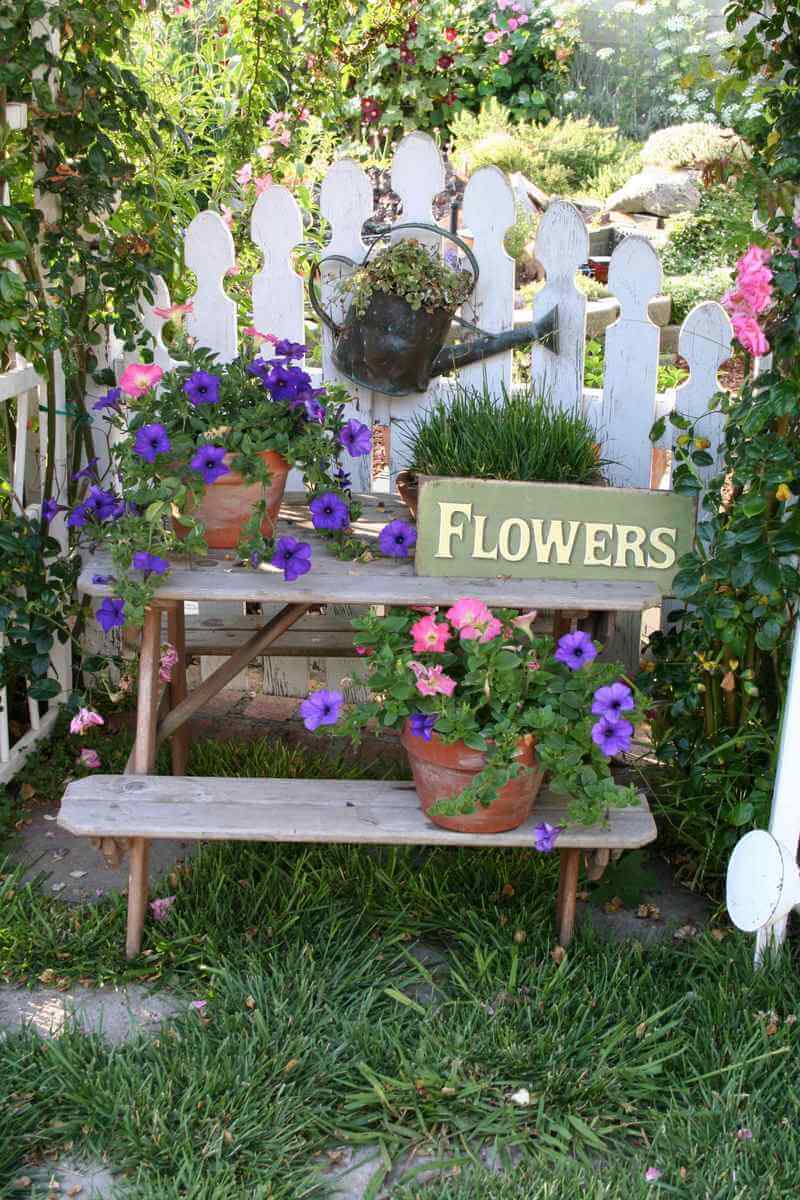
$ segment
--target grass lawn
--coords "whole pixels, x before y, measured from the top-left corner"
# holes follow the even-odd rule
[[[168,921],[146,925],[143,957],[132,965],[123,959],[124,899],[107,895],[97,905],[71,906],[24,886],[9,868],[0,889],[0,975],[35,987],[39,979],[88,984],[147,980],[208,1004],[160,1031],[113,1048],[96,1037],[71,1032],[48,1044],[28,1033],[0,1039],[0,1196],[5,1196],[32,1151],[100,1157],[129,1172],[130,1194],[140,1200],[295,1200],[326,1195],[314,1168],[314,1156],[346,1143],[381,1145],[370,1195],[375,1200],[388,1163],[413,1146],[449,1164],[447,1173],[428,1185],[412,1177],[391,1192],[399,1200],[539,1200],[668,1196],[727,1198],[796,1196],[800,1165],[797,1032],[798,968],[789,952],[757,975],[751,968],[752,938],[707,936],[651,947],[602,943],[584,924],[562,962],[554,961],[552,924],[556,859],[518,852],[212,844],[154,891],[177,896]],[[196,773],[256,774],[277,766],[285,773],[329,774],[325,759],[260,743],[249,746],[195,745],[190,768]],[[73,755],[58,738],[27,774],[40,793],[58,792]],[[502,1176],[484,1170],[475,1152],[487,1144],[512,1155],[515,1166]],[[413,953],[420,944],[440,951],[423,965]],[[125,760],[128,739],[118,734],[114,754]],[[510,1101],[522,1087],[531,1093],[527,1107]],[[644,1181],[650,1166],[664,1172],[657,1182]]]

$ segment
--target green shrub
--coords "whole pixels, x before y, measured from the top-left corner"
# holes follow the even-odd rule
[[[599,389],[603,387],[604,360],[604,343],[598,339],[590,339],[586,342],[584,366],[584,386],[588,388],[595,388]],[[674,365],[663,364],[658,367],[657,380],[657,391],[662,392],[675,388],[688,377],[688,371]]]
[[[644,165],[678,167],[702,166],[732,158],[743,159],[743,148],[741,140],[733,130],[701,122],[689,122],[662,129],[650,135],[641,152],[641,160]]]
[[[546,482],[589,483],[599,481],[601,464],[597,455],[598,436],[586,417],[577,411],[564,411],[546,397],[522,391],[507,392],[504,387],[499,397],[486,389],[459,387],[449,403],[441,399],[425,412],[416,414],[405,426],[404,434],[410,450],[411,469],[422,474]]]
[[[457,115],[453,122],[452,158],[457,170],[470,174],[484,165],[495,165],[508,172],[519,171],[545,191],[558,194],[585,191],[588,184],[604,169],[622,163],[626,179],[632,154],[631,143],[620,137],[617,128],[597,126],[589,118],[557,120],[539,126],[528,124],[512,125],[508,113],[494,100],[490,100],[477,115],[464,112]]]
[[[683,275],[707,269],[733,265],[738,257],[745,251],[752,238],[752,218],[754,203],[752,193],[718,185],[702,190],[700,205],[696,212],[675,218],[670,224],[670,233],[661,256],[665,272],[672,275]]]
[[[641,143],[630,140],[621,141],[619,154],[616,159],[601,166],[587,182],[585,188],[585,195],[604,200],[624,185],[631,177],[641,170]]]
[[[539,218],[535,216],[521,204],[518,201],[515,205],[516,218],[515,223],[507,232],[504,241],[504,245],[507,252],[515,261],[521,257],[527,244],[534,238],[539,222]]]
[[[732,286],[732,271],[725,267],[721,267],[691,274],[664,277],[662,290],[672,297],[671,321],[676,324],[681,324],[694,306],[708,300],[720,300],[726,291]]]

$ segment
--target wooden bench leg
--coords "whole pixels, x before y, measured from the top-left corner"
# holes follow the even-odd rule
[[[149,870],[149,840],[145,838],[136,838],[131,840],[129,867],[126,948],[126,956],[129,961],[139,955],[140,951],[148,898]]]
[[[185,624],[183,602],[179,601],[168,610],[168,634],[169,640],[176,650],[177,660],[173,667],[169,686],[171,710],[187,698],[186,669]],[[171,737],[171,758],[173,775],[185,775],[188,760],[189,738],[188,725],[184,724]]]
[[[155,765],[156,748],[161,629],[161,610],[154,606],[146,609],[141,646],[136,731],[131,774],[149,774]],[[143,838],[132,838],[130,846],[126,956],[131,959],[137,956],[140,950],[148,897],[149,840]]]
[[[560,874],[557,905],[557,922],[559,945],[566,946],[571,940],[573,935],[577,900],[577,888],[581,853],[580,849],[560,850]]]

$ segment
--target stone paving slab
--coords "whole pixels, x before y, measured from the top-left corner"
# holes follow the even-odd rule
[[[53,1197],[63,1200],[67,1197],[74,1197],[78,1200],[112,1200],[123,1193],[115,1190],[116,1182],[114,1172],[101,1163],[82,1163],[69,1159],[59,1160],[46,1160],[35,1167],[29,1167],[18,1173],[16,1181],[17,1185],[11,1194],[23,1200],[44,1200]]]
[[[73,989],[66,991],[48,988],[29,990],[7,987],[0,988],[0,1037],[28,1026],[45,1038],[58,1038],[72,1021],[86,1033],[100,1033],[113,1044],[119,1044],[142,1032],[156,1034],[164,1020],[188,1010],[188,1003],[165,993],[154,993],[141,986],[132,985],[126,988]]]

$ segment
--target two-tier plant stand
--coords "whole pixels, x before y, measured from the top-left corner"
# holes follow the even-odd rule
[[[545,791],[537,800],[533,816],[517,830],[491,835],[449,832],[430,823],[420,810],[413,784],[400,782],[198,778],[186,776],[188,720],[255,658],[264,654],[311,607],[330,604],[398,606],[450,604],[463,595],[474,596],[493,606],[556,611],[562,625],[574,612],[638,612],[658,604],[661,598],[654,585],[630,582],[428,578],[416,575],[412,562],[375,557],[371,562],[341,561],[312,528],[306,503],[286,499],[277,535],[291,534],[313,544],[313,568],[290,584],[276,568],[254,570],[237,566],[219,551],[199,564],[176,561],[145,616],[139,667],[136,737],[125,775],[93,775],[69,784],[60,809],[58,823],[76,835],[97,839],[110,860],[128,845],[130,852],[126,954],[130,959],[139,953],[147,904],[149,843],[155,838],[455,846],[533,847],[533,827],[542,821],[565,826],[566,801]],[[184,603],[192,601],[280,603],[283,607],[237,649],[193,692],[187,695]],[[557,905],[558,935],[563,945],[572,937],[581,854],[597,854],[601,862],[611,851],[639,847],[655,839],[656,828],[644,797],[637,807],[610,811],[605,825],[564,829],[558,840],[561,868]],[[354,532],[373,542],[392,513],[393,503],[373,495],[359,497],[364,513]],[[82,593],[96,597],[113,595],[113,587],[92,581],[113,571],[108,558],[99,554],[86,562],[78,583]],[[159,675],[162,617],[166,612],[167,634],[179,657],[170,682],[160,690]],[[157,749],[165,739],[171,739],[172,777],[153,776]]]

